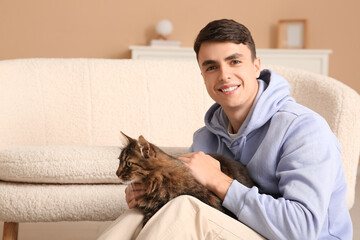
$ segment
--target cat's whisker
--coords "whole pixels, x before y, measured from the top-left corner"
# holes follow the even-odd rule
[[[145,173],[139,172],[137,171],[133,173],[146,177],[145,176],[147,175]],[[139,178],[139,180],[140,180],[140,179]]]
[[[129,185],[137,181],[136,178],[134,179],[128,180],[124,180],[120,179],[120,183],[124,185]]]

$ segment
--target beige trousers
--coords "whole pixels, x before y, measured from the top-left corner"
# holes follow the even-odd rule
[[[141,240],[145,239],[149,240],[169,240],[204,239],[208,240],[213,239],[228,239],[259,240],[265,239],[248,227],[240,222],[205,204],[199,200],[190,196],[179,196],[168,203],[157,212],[148,222],[142,230],[142,223],[143,215],[138,209],[129,209],[116,220],[97,240],[125,240],[136,239]]]

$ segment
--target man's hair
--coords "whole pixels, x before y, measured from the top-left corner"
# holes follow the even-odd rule
[[[255,44],[251,35],[250,31],[243,25],[233,20],[225,19],[216,20],[209,23],[200,31],[194,43],[194,50],[196,53],[197,60],[198,58],[199,51],[202,43],[207,42],[232,42],[238,44],[243,44],[248,46],[251,52],[252,60],[256,59],[256,53]]]

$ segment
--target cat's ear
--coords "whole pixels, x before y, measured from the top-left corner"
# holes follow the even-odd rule
[[[154,150],[151,145],[143,136],[139,136],[138,141],[138,145],[140,149],[141,153],[144,158],[155,157],[156,155]]]
[[[126,146],[130,144],[130,142],[134,141],[136,141],[125,134],[121,131],[120,130],[121,135],[120,136],[120,140],[121,144],[120,148],[125,148]]]

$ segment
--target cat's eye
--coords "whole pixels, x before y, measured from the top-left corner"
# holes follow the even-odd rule
[[[129,167],[131,167],[132,163],[133,162],[129,162],[129,161],[125,164]]]

